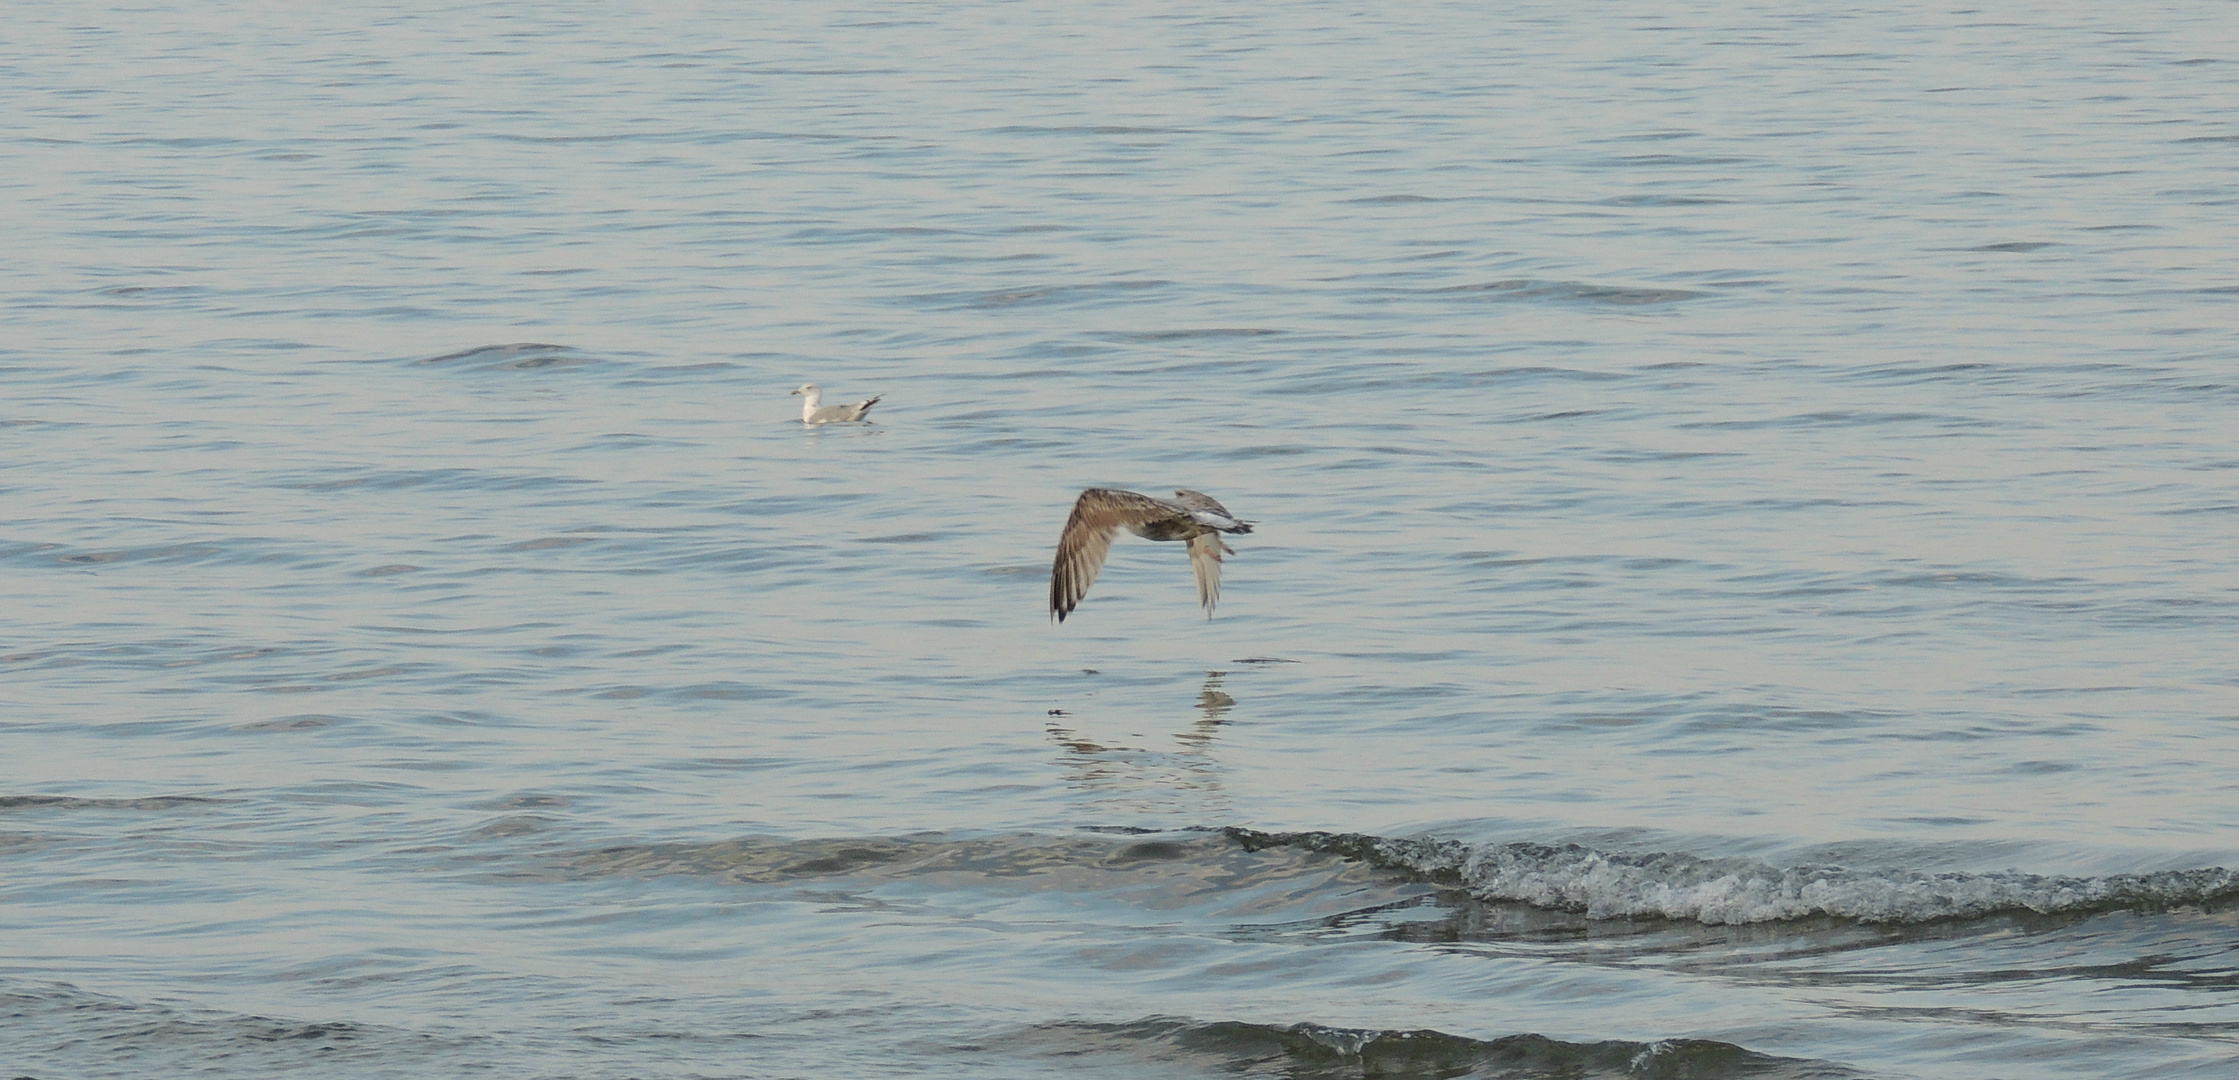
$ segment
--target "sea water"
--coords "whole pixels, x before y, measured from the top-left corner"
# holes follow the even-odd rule
[[[29,1077],[1527,1076],[2148,1077],[2239,1075],[2239,123],[2239,14],[2227,5],[1324,4],[452,5],[377,2],[341,7],[11,4],[0,44],[0,582],[0,1068]],[[1050,622],[1047,567],[1072,499],[1086,486],[1204,490],[1249,522],[1208,620],[1179,546],[1122,538],[1079,611]],[[865,423],[804,428],[791,388],[813,380],[833,403],[884,395]]]

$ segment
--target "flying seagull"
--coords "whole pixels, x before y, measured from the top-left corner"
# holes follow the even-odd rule
[[[1219,533],[1247,534],[1253,526],[1234,517],[1219,502],[1199,492],[1177,489],[1174,499],[1157,498],[1130,491],[1090,488],[1081,493],[1059,539],[1051,577],[1050,612],[1060,623],[1075,609],[1102,568],[1118,530],[1123,529],[1153,541],[1187,540],[1201,604],[1210,618],[1219,597],[1222,555],[1235,553],[1221,540]]]
[[[805,384],[790,394],[804,397],[802,420],[807,425],[819,425],[828,423],[860,420],[884,395],[877,396],[851,404],[820,407],[821,389],[814,384]]]

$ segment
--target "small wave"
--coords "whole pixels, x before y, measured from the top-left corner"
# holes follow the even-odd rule
[[[1709,197],[1650,194],[1636,194],[1598,200],[1597,205],[1636,207],[1676,207],[1730,205],[1732,200]]]
[[[1630,307],[1668,304],[1698,298],[1706,294],[1687,289],[1612,286],[1570,281],[1546,281],[1531,279],[1507,279],[1496,281],[1436,288],[1425,291],[1425,295],[1506,300],[1538,300],[1589,305]]]
[[[272,719],[235,724],[230,730],[243,733],[289,732],[321,729],[342,722],[347,722],[347,718],[316,714],[299,714]]]
[[[1090,335],[1108,341],[1157,343],[1210,338],[1250,338],[1279,335],[1285,332],[1277,329],[1248,327],[1215,327],[1205,328],[1113,332]]]
[[[991,310],[1028,306],[1103,302],[1141,292],[1169,287],[1174,283],[1164,280],[1147,279],[1143,280],[1122,280],[1085,284],[1025,286],[1007,289],[921,294],[906,298],[914,302],[941,309]]]
[[[1083,135],[1106,136],[1184,134],[1191,129],[1157,126],[1117,125],[1083,125],[1063,126],[1007,125],[986,130],[988,134],[1009,135]]]
[[[146,561],[164,564],[179,564],[209,561],[225,554],[225,549],[218,545],[191,542],[135,548],[94,551],[83,551],[54,557],[54,562],[74,566],[91,566]]]
[[[0,796],[0,810],[34,809],[97,810],[166,810],[190,806],[218,804],[224,800],[194,796],[160,796],[133,798],[93,798],[47,795]]]
[[[1603,919],[1660,918],[1724,925],[1829,917],[1868,923],[1920,923],[2024,910],[2044,914],[2129,910],[2154,911],[2239,897],[2239,873],[2222,867],[2089,878],[2004,871],[1984,873],[1860,870],[1824,865],[1780,867],[1748,859],[1703,857],[1672,852],[1618,853],[1571,845],[1524,843],[1481,845],[1438,839],[1401,839],[1322,832],[1277,834],[1233,827],[1228,833],[1247,848],[1288,847],[1338,854],[1463,889],[1480,900],[1516,902]]]
[[[97,550],[70,549],[60,544],[40,543],[0,546],[0,562],[21,562],[95,572],[108,568],[142,564],[158,566],[280,566],[321,567],[331,564],[330,552],[305,544],[261,536],[238,536],[209,541],[196,540]]]
[[[413,361],[416,365],[425,366],[439,365],[497,370],[526,370],[581,367],[595,362],[567,346],[552,344],[528,342],[481,346]]]
[[[1686,422],[1674,425],[1680,429],[1732,431],[1858,427],[1871,428],[1889,425],[1922,424],[1941,429],[1984,428],[1994,426],[1992,421],[1968,415],[1913,411],[1891,412],[1838,409],[1778,417]]]
[[[228,1076],[395,1075],[401,1061],[432,1056],[448,1059],[492,1052],[488,1035],[434,1035],[369,1023],[260,1015],[128,1000],[58,985],[35,988],[0,987],[0,1014],[10,1018],[10,1034],[30,1036],[16,1041],[6,1076],[97,1076],[118,1047],[132,1047],[130,1058],[146,1061],[225,1061]],[[460,1070],[440,1067],[411,1070],[440,1075]],[[150,1067],[145,1074],[177,1073],[186,1069]]]
[[[945,876],[1014,878],[1039,874],[1088,875],[1116,868],[1137,870],[1147,862],[1169,862],[1194,868],[1216,863],[1227,844],[1214,832],[1174,839],[1133,839],[1118,844],[1100,837],[1058,838],[1024,835],[964,839],[937,835],[898,837],[844,837],[794,840],[754,837],[706,843],[662,843],[609,847],[565,856],[561,867],[571,877],[703,875],[739,882],[777,884],[845,878],[901,880]]]
[[[1678,167],[1730,165],[1747,163],[1748,159],[1742,157],[1668,154],[1660,153],[1620,157],[1608,162],[1614,165],[1632,167]]]
[[[1768,1080],[1851,1077],[1856,1073],[1825,1063],[1765,1055],[1730,1043],[1708,1040],[1568,1042],[1530,1033],[1481,1040],[1434,1030],[1357,1029],[1308,1023],[1286,1025],[1154,1017],[1127,1023],[1063,1022],[1038,1025],[969,1048],[1057,1059],[1076,1064],[1116,1058],[1194,1074],[1271,1075],[1305,1078],[1486,1076],[1491,1077],[1723,1077]]]
[[[354,490],[383,491],[423,488],[454,491],[532,491],[590,484],[595,482],[563,475],[511,473],[464,467],[402,470],[362,468],[323,469],[313,478],[284,481],[276,485],[284,489],[317,492],[338,492]]]

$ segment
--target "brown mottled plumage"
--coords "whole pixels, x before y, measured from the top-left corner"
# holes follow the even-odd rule
[[[1210,618],[1219,597],[1222,555],[1235,553],[1220,538],[1219,533],[1247,534],[1253,526],[1234,517],[1218,502],[1202,493],[1181,489],[1174,499],[1163,499],[1123,490],[1093,488],[1082,491],[1062,532],[1053,565],[1050,594],[1050,613],[1060,623],[1073,612],[1102,568],[1118,531],[1123,528],[1138,536],[1157,541],[1187,540],[1201,603]]]

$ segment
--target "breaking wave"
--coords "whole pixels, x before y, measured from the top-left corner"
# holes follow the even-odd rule
[[[1858,1075],[1833,1064],[1765,1055],[1728,1043],[1706,1040],[1567,1042],[1529,1033],[1480,1040],[1429,1029],[1403,1030],[1342,1028],[1310,1023],[1282,1025],[1156,1017],[1129,1023],[1070,1022],[1041,1025],[971,1048],[1020,1057],[1062,1060],[1072,1067],[1129,1063],[1156,1068],[1159,1075],[1277,1075],[1305,1080],[1350,1080],[1357,1077],[1619,1078],[1680,1077],[1761,1080],[1834,1080]]]
[[[2025,910],[2042,914],[2130,910],[2154,911],[2239,898],[2239,873],[2222,867],[2078,878],[2007,871],[1982,873],[1852,869],[1835,865],[1778,866],[1742,858],[1709,858],[1673,852],[1605,852],[1577,845],[1522,843],[1482,845],[1439,839],[1400,839],[1324,832],[1272,833],[1234,827],[1226,832],[1249,850],[1286,847],[1337,854],[1465,890],[1479,900],[1514,902],[1601,919],[1656,918],[1736,925],[1827,916],[1870,923],[1918,923]]]

